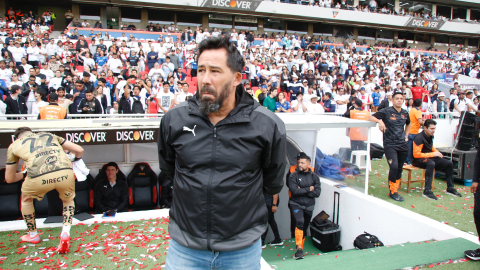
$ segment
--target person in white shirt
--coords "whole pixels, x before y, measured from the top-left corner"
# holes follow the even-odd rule
[[[107,65],[109,69],[113,71],[114,76],[118,76],[122,70],[123,68],[123,64],[121,60],[119,59],[117,54],[115,52],[109,60],[108,60],[106,65]]]
[[[56,90],[60,87],[61,87],[62,81],[64,79],[62,79],[60,70],[56,70],[58,71],[55,71],[55,77],[50,79],[50,84],[49,82],[48,88],[52,88]]]
[[[28,63],[33,66],[39,66],[39,58],[40,50],[35,41],[32,41],[27,49],[28,59]]]
[[[148,76],[152,81],[156,81],[158,77],[160,77],[164,78],[165,76],[164,72],[163,71],[160,67],[159,62],[155,63],[153,68],[149,70]]]
[[[50,81],[54,76],[54,72],[52,71],[47,63],[42,63],[42,69],[40,70],[40,74],[42,74],[46,76],[46,82],[48,84],[47,82],[51,82]]]
[[[238,34],[234,28],[232,28],[231,30],[230,37],[231,35],[231,40],[238,48]]]
[[[174,99],[174,95],[170,90],[170,86],[168,82],[163,83],[163,91],[159,92],[156,97],[158,106],[159,107],[158,112],[158,113],[163,114],[173,107],[174,103],[173,101]]]
[[[20,47],[20,43],[18,41],[16,42],[14,47],[10,47],[8,48],[9,50],[12,54],[13,59],[16,63],[16,65],[20,65],[21,63],[21,59],[27,55],[27,54],[24,48]]]
[[[297,95],[297,99],[293,100],[291,103],[292,112],[295,113],[306,113],[307,111],[307,105],[305,100],[307,100],[306,97],[304,101],[303,93],[301,92],[300,91]],[[309,98],[311,97],[310,95]],[[313,91],[313,88],[312,89]]]
[[[49,104],[49,103],[42,100],[44,94],[45,95],[47,94],[42,90],[36,90],[34,94],[35,100],[34,104],[33,102],[32,105],[32,110],[31,114],[37,115],[33,117],[30,117],[30,121],[31,120],[37,119],[37,117],[40,112],[40,108]]]
[[[21,60],[21,65],[19,66],[22,66],[24,70],[24,71],[26,74],[30,74],[30,69],[33,69],[32,65],[31,65],[27,63],[27,60],[24,56]]]
[[[7,86],[10,84],[13,72],[9,69],[6,68],[6,64],[5,60],[0,60],[0,79],[5,81]]]
[[[361,86],[360,91],[357,96],[357,98],[361,100],[363,105],[363,110],[370,111],[370,105],[374,104],[370,94],[367,94],[365,88]]]
[[[51,42],[46,45],[46,51],[48,59],[50,59],[50,57],[56,55],[56,54],[58,51],[58,46],[55,44],[54,39],[52,39],[49,41]]]
[[[181,103],[182,102],[186,101],[187,96],[190,94],[188,90],[189,88],[189,87],[188,83],[185,83],[182,85],[183,91],[179,91],[175,93],[174,98],[174,104],[175,106]]]
[[[318,98],[318,96],[314,95],[310,97],[310,103],[307,104],[307,112],[310,113],[324,113],[325,111],[323,107],[318,103],[317,104]]]
[[[343,88],[339,88],[339,93],[335,96],[334,101],[335,101],[337,105],[335,113],[342,114],[344,114],[347,110],[347,105],[349,101],[350,95],[346,94],[344,88],[342,87]]]

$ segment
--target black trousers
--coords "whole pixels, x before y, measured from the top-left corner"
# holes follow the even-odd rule
[[[425,176],[425,191],[431,191],[432,185],[432,180],[434,176],[433,173],[434,169],[438,171],[441,171],[445,173],[448,188],[454,188],[453,179],[453,165],[452,161],[438,157],[432,157],[434,158],[429,158],[419,159],[415,158],[411,161],[413,166],[421,168],[426,169]]]
[[[475,226],[476,224],[477,233],[479,233],[480,235],[480,189],[477,189],[477,191],[474,195],[474,211],[473,211]],[[480,241],[480,237],[479,235],[479,239]]]
[[[272,229],[275,239],[276,240],[282,239],[280,237],[280,236],[277,224],[275,220],[274,215],[275,213],[272,212],[272,206],[267,205],[268,215],[268,224]],[[268,229],[268,225],[267,228],[264,234],[263,233],[261,237],[262,239],[262,243],[264,243],[267,235]]]
[[[304,238],[307,234],[308,226],[309,226],[311,218],[312,218],[313,209],[313,207],[311,211],[304,209],[301,207],[295,204],[289,204],[290,206],[291,215],[294,217],[295,225],[295,227],[301,230],[303,230],[304,234]],[[291,238],[295,238],[295,234],[293,232],[293,237]]]
[[[408,144],[406,143],[401,146],[392,146],[386,145],[384,148],[385,156],[389,165],[390,169],[388,177],[389,181],[394,182],[399,179],[401,179],[403,166],[406,159],[408,155]]]
[[[364,141],[355,140],[351,140],[351,149],[352,151],[359,150],[365,150],[367,149],[366,145]]]

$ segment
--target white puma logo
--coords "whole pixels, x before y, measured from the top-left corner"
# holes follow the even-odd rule
[[[107,188],[106,184],[104,187]]]
[[[183,127],[183,131],[187,131],[192,132],[192,133],[195,137],[195,132],[196,124],[193,129],[191,129],[185,126]]]

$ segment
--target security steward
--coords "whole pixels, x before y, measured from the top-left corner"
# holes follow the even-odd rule
[[[75,158],[74,162],[81,159],[84,151],[83,148],[75,144],[53,134],[43,132],[37,133],[33,133],[31,129],[27,127],[20,127],[14,133],[15,140],[9,147],[7,151],[7,159],[5,177],[6,183],[12,183],[17,182],[25,178],[21,190],[22,194],[21,199],[21,211],[29,232],[28,234],[21,237],[21,241],[37,244],[41,242],[40,237],[36,229],[35,214],[33,199],[42,200],[46,193],[54,189],[58,191],[60,199],[63,201],[63,228],[60,237],[60,243],[57,249],[57,253],[68,253],[70,246],[70,231],[74,210],[75,184],[74,173],[72,167],[72,163],[66,155],[64,149],[75,153]],[[26,166],[26,173],[17,173],[17,163],[21,158]]]
[[[351,143],[351,151],[360,150],[366,150],[366,146],[365,141],[368,140],[368,128],[347,128],[347,133],[346,135],[350,137]],[[345,113],[344,116],[353,119],[362,120],[367,121],[370,115],[370,112],[362,109],[363,103],[361,99],[355,99],[353,105],[355,110],[350,110]]]
[[[405,161],[408,155],[408,136],[410,129],[410,118],[407,111],[401,107],[404,102],[404,97],[402,91],[395,91],[392,96],[393,106],[384,108],[369,117],[368,120],[377,123],[381,132],[383,132],[383,140],[385,156],[390,168],[388,177],[389,181],[390,197],[397,201],[404,201],[404,198],[400,196],[397,192],[401,180],[403,167]]]
[[[296,171],[296,169],[298,165],[300,159],[303,158],[307,157],[306,153],[302,152],[299,152],[297,155],[296,159],[297,161],[297,165],[292,165],[286,175],[286,184],[288,187],[288,182],[291,174]],[[290,211],[290,217],[291,223],[290,221],[291,238],[295,238],[295,219],[292,213]],[[311,167],[309,167],[312,172],[314,172],[314,168],[310,166]],[[291,197],[291,193],[289,190],[289,198]]]
[[[38,116],[38,119],[42,120],[63,119],[67,119],[67,110],[64,108],[59,106],[58,103],[58,95],[55,93],[50,93],[49,96],[49,105],[41,107],[40,112]]]
[[[422,196],[433,200],[438,200],[431,190],[432,186],[432,180],[434,176],[434,170],[441,171],[445,173],[447,185],[446,193],[453,196],[462,197],[454,187],[453,180],[453,162],[450,160],[444,159],[442,154],[433,146],[433,140],[437,122],[431,119],[427,119],[424,123],[424,131],[416,135],[413,141],[413,154],[412,165],[426,170],[425,175],[425,188]]]
[[[320,197],[321,190],[320,179],[310,168],[311,159],[306,154],[298,159],[296,171],[289,176],[288,186],[291,196],[289,202],[289,206],[291,213],[294,217],[295,221],[295,241],[297,250],[295,254],[295,259],[303,259],[303,246],[308,227],[311,219],[315,204],[315,198]]]

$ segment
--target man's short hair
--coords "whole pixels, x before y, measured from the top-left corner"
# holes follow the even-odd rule
[[[88,77],[89,78],[91,76],[90,73],[86,72],[83,72],[83,77]]]
[[[22,88],[18,85],[14,85],[10,88],[10,92],[13,94],[15,94],[18,89],[20,89]]]
[[[58,101],[58,94],[57,94],[53,92],[49,94],[49,100],[50,102],[54,101]]]
[[[224,48],[227,52],[227,65],[232,72],[242,72],[245,64],[243,57],[234,45],[234,44],[230,42],[228,37],[215,37],[213,38],[204,39],[199,45],[198,50],[197,60],[198,58],[199,60],[202,53],[207,50],[220,49]]]
[[[88,89],[84,92],[87,93],[93,93],[93,90],[92,89]]]
[[[415,99],[413,103],[413,106],[418,107],[420,107],[422,104],[422,100],[420,99]]]
[[[106,84],[106,82],[105,78],[99,78],[98,81],[100,81],[105,84]]]
[[[437,125],[437,122],[431,119],[427,119],[426,121],[425,119],[424,126],[425,128],[429,128],[430,125]]]
[[[395,98],[396,95],[402,95],[403,97],[403,92],[399,91],[394,91],[396,92],[393,92],[392,98]]]
[[[18,138],[18,137],[21,133],[26,132],[32,132],[32,130],[28,127],[20,127],[16,129],[14,133],[14,136],[17,140]]]
[[[83,85],[84,84],[83,80],[78,80],[74,83],[78,84],[82,84]]]
[[[330,99],[332,96],[330,92],[326,92],[324,95],[329,97]]]
[[[116,170],[119,170],[118,164],[114,162],[110,162],[106,164],[105,169],[111,166],[115,167]]]

